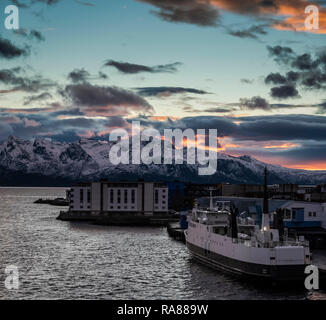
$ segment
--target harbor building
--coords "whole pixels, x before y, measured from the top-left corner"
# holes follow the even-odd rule
[[[147,215],[166,214],[168,211],[168,189],[167,185],[163,183],[145,182],[116,182],[103,181],[99,182],[85,183],[74,186],[68,191],[69,207],[69,212],[100,213],[131,213]]]
[[[318,203],[298,201],[290,201],[280,207],[284,210],[284,223],[286,227],[298,229],[299,228],[321,228],[326,230],[326,203]]]

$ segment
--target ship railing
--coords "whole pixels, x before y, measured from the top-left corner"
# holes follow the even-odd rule
[[[277,247],[294,246],[298,246],[309,247],[309,242],[305,240],[288,239],[283,241],[276,241],[262,242],[254,238],[248,239],[236,238],[238,239],[233,239],[234,242],[246,244],[255,247],[273,248]]]

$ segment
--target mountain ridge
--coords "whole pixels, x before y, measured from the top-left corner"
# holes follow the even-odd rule
[[[141,179],[149,181],[180,181],[198,183],[238,183],[259,184],[263,182],[263,173],[265,166],[269,171],[269,183],[326,184],[326,171],[309,171],[298,169],[292,169],[265,163],[247,155],[236,157],[222,153],[218,153],[217,173],[210,176],[198,176],[198,170],[199,164],[189,165],[185,163],[178,165],[133,164],[127,165],[113,165],[109,158],[109,152],[113,142],[82,138],[75,142],[61,142],[38,138],[33,141],[10,136],[7,140],[0,143],[0,186],[67,186],[82,181],[91,181],[105,179],[114,181],[123,180],[135,181]]]

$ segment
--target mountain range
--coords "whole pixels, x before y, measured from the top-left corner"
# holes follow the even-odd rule
[[[278,165],[274,165],[265,163],[246,155],[238,157],[234,157],[223,153],[218,153],[218,161],[216,174],[209,176],[198,176],[198,164],[190,165],[185,163],[178,165],[133,164],[127,165],[114,165],[110,162],[109,153],[112,142],[83,138],[76,142],[71,143],[54,141],[47,139],[36,139],[32,141],[11,136],[0,144],[0,186],[67,186],[79,182],[100,180],[100,179],[133,181],[141,179],[147,181],[180,181],[198,183],[238,183],[259,184],[263,183],[264,168],[267,167],[269,174],[269,184],[280,183],[316,184],[326,183],[326,171],[310,171],[286,168]]]

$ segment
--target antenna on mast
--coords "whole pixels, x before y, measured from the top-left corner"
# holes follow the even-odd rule
[[[264,193],[263,208],[263,212],[264,214],[268,214],[269,213],[268,202],[268,197],[267,180],[267,176],[268,174],[267,167],[265,167],[264,174]]]
[[[209,206],[210,210],[213,210],[214,206],[213,205],[213,198],[212,193],[215,189],[212,187],[211,186],[208,190],[210,193],[210,208]]]

